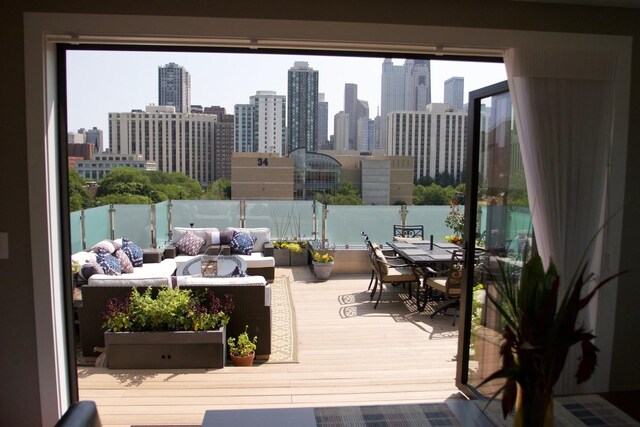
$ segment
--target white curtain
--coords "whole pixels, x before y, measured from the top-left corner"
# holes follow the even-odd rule
[[[558,268],[562,282],[566,284],[577,269],[588,243],[605,220],[607,169],[611,147],[616,56],[608,52],[586,52],[543,49],[513,48],[506,52],[505,61],[524,165],[530,205],[538,250],[546,267],[552,259]],[[576,392],[575,378],[577,349],[567,359],[564,371],[555,389],[559,393]],[[588,260],[593,257],[590,270],[598,276],[600,247],[595,246],[590,252]],[[595,327],[595,319],[591,316],[583,316],[584,323],[591,328]]]

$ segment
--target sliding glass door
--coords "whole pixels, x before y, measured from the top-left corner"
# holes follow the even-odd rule
[[[486,295],[494,292],[492,281],[501,276],[497,264],[501,263],[517,275],[523,255],[532,242],[532,229],[522,160],[507,82],[503,82],[469,93],[469,119],[467,157],[467,170],[465,214],[465,244],[467,249],[483,248],[476,251],[486,254],[478,264],[478,257],[467,257],[465,287],[462,294],[461,311],[461,337],[458,350],[457,385],[467,394],[489,396],[501,385],[498,380],[478,388],[481,381],[498,369],[500,362],[499,351],[503,326],[499,315],[489,302]]]

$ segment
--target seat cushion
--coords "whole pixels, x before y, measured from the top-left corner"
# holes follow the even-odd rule
[[[275,267],[275,257],[266,257],[260,252],[252,252],[252,255],[237,255],[241,258],[247,263],[247,268],[253,269],[258,268],[271,268]]]
[[[388,269],[388,273],[384,277],[385,282],[412,282],[416,281],[416,277],[413,271],[410,267],[396,267]]]

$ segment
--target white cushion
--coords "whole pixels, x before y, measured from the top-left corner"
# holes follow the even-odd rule
[[[265,286],[265,297],[264,306],[271,306],[271,287],[266,282],[265,278],[261,276],[230,277],[228,278],[210,278],[195,276],[182,276],[176,278],[176,285],[179,289],[182,286],[201,286],[205,287],[210,286],[215,287],[216,285],[251,286]]]
[[[266,257],[260,252],[255,252],[250,255],[236,255],[246,261],[247,265],[247,268],[251,269],[252,268],[267,268],[275,266],[275,257]]]
[[[175,270],[176,266],[175,259],[163,259],[160,263],[146,263],[141,267],[134,267],[133,273],[125,274],[118,276],[111,276],[104,274],[94,274],[89,279],[89,285],[96,284],[121,286],[125,285],[132,286],[146,286],[171,285],[171,276]]]
[[[254,246],[253,251],[260,252],[263,250],[264,245],[270,241],[270,229],[265,227],[261,228],[243,228],[227,227],[227,230],[231,230],[239,232],[243,232],[248,234],[252,237],[256,239]]]
[[[93,262],[97,262],[97,254],[94,252],[81,251],[76,253],[71,256],[72,262],[75,262],[82,266],[83,265],[87,263]]]

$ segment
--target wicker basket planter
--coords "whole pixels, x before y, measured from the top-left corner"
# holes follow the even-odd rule
[[[195,369],[200,368],[209,369],[224,368],[226,353],[226,332],[224,327],[217,330],[209,331],[145,332],[104,332],[106,359],[106,366],[111,369]]]

